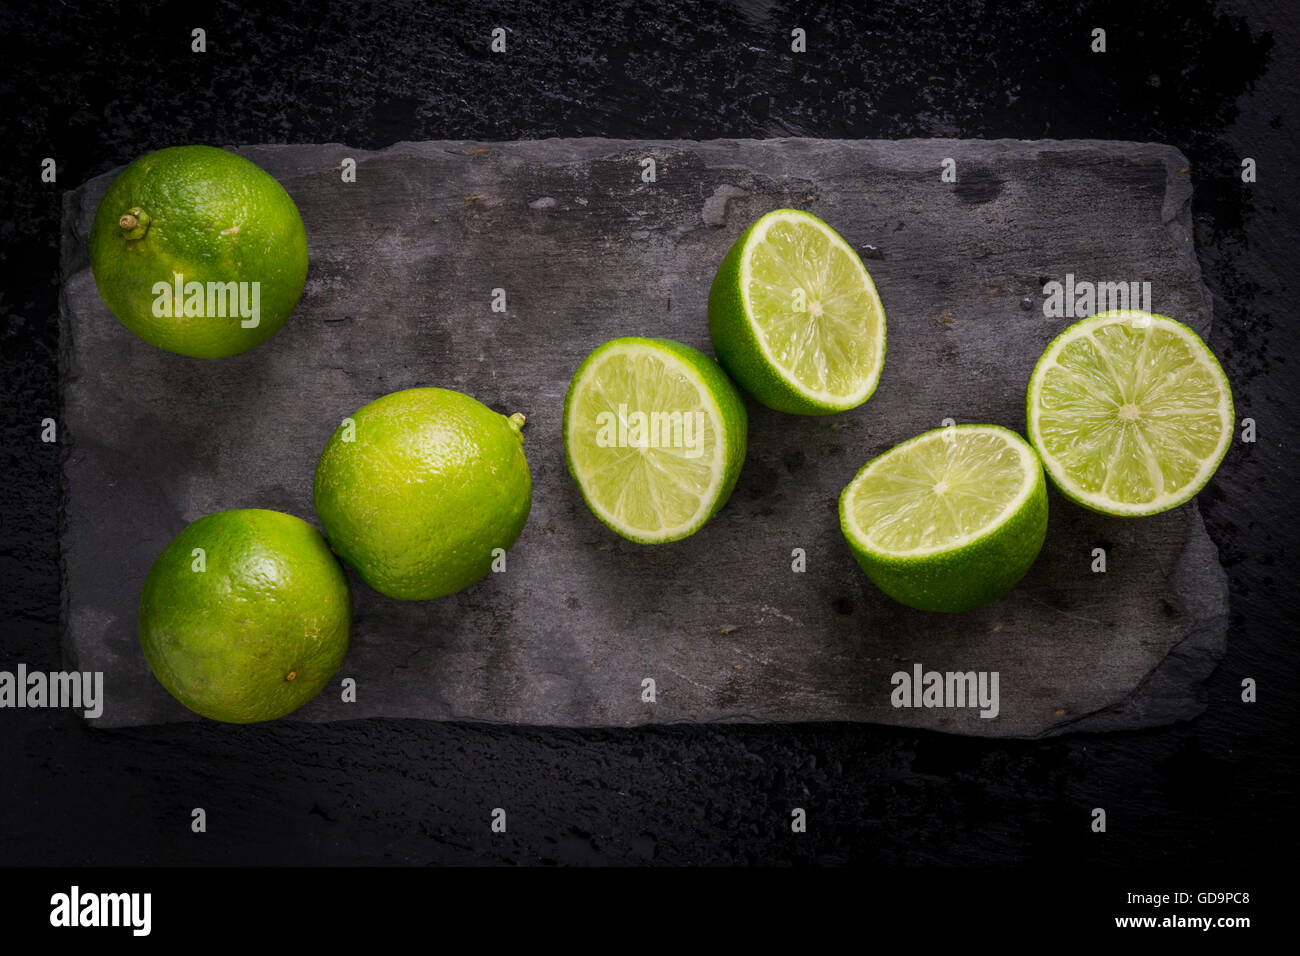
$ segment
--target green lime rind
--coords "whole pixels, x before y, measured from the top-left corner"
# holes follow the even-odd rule
[[[532,481],[523,447],[522,416],[505,417],[469,396],[442,388],[413,388],[383,396],[358,410],[335,431],[318,460],[313,487],[314,505],[333,550],[376,591],[401,600],[430,600],[457,592],[488,574],[499,552],[509,551],[523,530],[532,506]]]
[[[164,148],[135,160],[112,182],[96,210],[89,241],[92,270],[102,299],[122,324],[145,341],[171,352],[199,358],[217,358],[237,354],[264,342],[282,328],[303,293],[308,265],[308,246],[304,224],[292,199],[277,180],[248,159],[209,145]],[[187,282],[259,282],[258,325],[245,329],[241,315],[155,316],[156,283],[174,284],[176,272]],[[123,215],[142,210],[148,223],[131,239],[118,223]]]
[[[1217,358],[1196,332],[1184,324],[1167,316],[1134,310],[1117,310],[1097,314],[1072,324],[1054,338],[1037,361],[1026,389],[1026,433],[1042,459],[1047,477],[1065,497],[1088,510],[1114,517],[1146,517],[1178,507],[1193,499],[1212,478],[1231,445],[1235,414],[1230,384]],[[1117,323],[1144,329],[1158,328],[1170,331],[1188,347],[1217,387],[1219,403],[1214,416],[1218,418],[1219,436],[1213,451],[1201,459],[1197,474],[1174,493],[1158,496],[1149,502],[1128,502],[1089,492],[1071,477],[1042,430],[1042,410],[1038,398],[1042,393],[1046,376],[1054,371],[1058,357],[1067,345],[1103,327]],[[1185,378],[1185,369],[1173,375]]]
[[[622,337],[607,342],[593,350],[582,362],[572,378],[565,396],[563,430],[567,467],[585,502],[595,517],[617,534],[639,544],[663,544],[688,538],[700,530],[725,504],[732,494],[746,455],[748,419],[742,396],[735,385],[713,359],[696,349],[676,341],[662,338]],[[712,490],[692,519],[672,528],[652,531],[632,527],[620,521],[599,502],[599,497],[575,460],[575,442],[581,440],[573,431],[576,416],[574,410],[579,394],[588,384],[588,375],[599,369],[602,360],[620,351],[645,351],[675,366],[693,380],[710,408],[722,445],[713,476]]]
[[[339,671],[349,644],[352,602],[346,576],[318,530],[301,519],[271,510],[243,509],[213,513],[190,524],[159,554],[148,575],[139,600],[139,635],[145,658],[159,681],[181,704],[209,719],[240,724],[272,720],[291,713],[316,696]],[[198,570],[196,549],[202,549],[203,570]]]
[[[1046,484],[1041,464],[1033,447],[1012,430],[993,425],[960,425],[928,431],[896,446],[864,465],[842,492],[839,506],[841,529],[858,564],[877,587],[898,602],[919,610],[953,613],[971,610],[1004,596],[1024,577],[1038,556],[1046,537],[1048,512]],[[954,547],[907,553],[892,553],[872,546],[852,516],[855,488],[866,473],[892,456],[901,455],[917,442],[950,438],[960,441],[963,433],[976,432],[999,435],[1020,454],[1025,474],[1024,481],[996,519]]]
[[[732,245],[715,275],[708,297],[708,328],[720,364],[745,391],[765,406],[786,413],[810,415],[834,414],[860,406],[874,394],[883,368],[886,349],[885,314],[873,281],[855,250],[821,219],[800,210],[778,209],[766,214],[750,226]],[[765,346],[746,301],[742,276],[751,247],[772,223],[781,219],[805,222],[826,232],[830,241],[843,250],[860,271],[861,286],[872,303],[870,321],[876,342],[874,360],[869,367],[862,369],[860,386],[854,394],[845,397],[817,394],[783,370]]]

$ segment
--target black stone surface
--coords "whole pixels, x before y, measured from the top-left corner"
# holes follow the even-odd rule
[[[0,210],[4,483],[0,484],[1,662],[58,668],[59,449],[39,442],[41,418],[57,415],[58,219],[64,191],[147,150],[174,143],[345,142],[376,149],[398,140],[499,139],[588,135],[637,138],[926,136],[1119,139],[1172,143],[1192,162],[1196,243],[1217,319],[1212,343],[1234,384],[1240,416],[1256,418],[1259,442],[1235,445],[1199,506],[1230,577],[1228,657],[1209,679],[1209,710],[1195,721],[1159,730],[1006,743],[852,725],[556,731],[382,720],[240,729],[205,724],[97,732],[69,712],[0,711],[0,863],[581,863],[788,862],[1122,864],[1250,863],[1287,858],[1295,789],[1295,480],[1297,328],[1286,292],[1295,267],[1297,192],[1285,171],[1295,153],[1297,25],[1285,7],[1168,3],[871,5],[863,10],[774,4],[543,5],[286,5],[254,12],[227,5],[82,10],[28,3],[3,10],[4,190]],[[492,838],[486,820],[493,806],[510,808],[511,832]],[[486,38],[494,25],[508,28],[509,53],[491,57]],[[208,809],[209,834],[197,838],[187,829],[192,806]],[[790,835],[789,807],[809,808],[810,832]],[[808,29],[810,55],[788,53],[791,26]],[[1108,807],[1109,833],[1089,833],[1088,812]],[[1089,32],[1108,29],[1108,53],[1088,53]],[[1239,702],[1244,677],[1259,681],[1260,703]],[[59,182],[40,183],[40,159],[57,159]],[[208,30],[208,53],[190,53],[192,27]],[[1260,181],[1242,184],[1239,164],[1256,158]]]

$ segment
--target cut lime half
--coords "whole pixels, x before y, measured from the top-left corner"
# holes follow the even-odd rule
[[[649,545],[677,540],[695,533],[728,500],[746,453],[746,414],[739,393],[714,361],[697,350],[671,340],[629,337],[611,341],[594,350],[576,371],[566,395],[563,430],[568,467],[591,511],[606,525],[625,538]]]
[[[918,609],[951,612],[971,609],[1005,594],[1023,577],[1038,555],[1046,534],[1047,512],[1046,487],[1038,455],[1018,434],[996,425],[960,425],[931,430],[890,449],[864,466],[840,495],[841,528],[859,564],[875,584],[899,602]]]
[[[708,309],[710,334],[721,363],[743,388],[763,404],[780,411],[805,414],[828,414],[854,408],[869,399],[879,381],[885,354],[885,314],[874,283],[854,249],[826,223],[806,212],[783,208],[764,215],[739,238],[727,254],[711,286]]]
[[[1189,501],[1211,478],[1231,442],[1234,411],[1229,383],[1213,353],[1190,328],[1170,318],[1135,310],[1101,313],[1070,326],[1049,345],[1034,369],[1027,391],[1027,431],[1053,481],[1066,496],[1090,509],[1117,516],[1145,516],[1168,510]]]

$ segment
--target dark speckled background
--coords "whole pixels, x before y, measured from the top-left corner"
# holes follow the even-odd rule
[[[1285,293],[1296,266],[1297,191],[1293,181],[1300,31],[1294,13],[1267,2],[936,3],[847,6],[681,3],[596,5],[549,3],[334,5],[317,0],[245,12],[234,5],[161,7],[17,4],[0,11],[3,119],[0,462],[0,666],[59,667],[58,448],[39,443],[40,419],[57,413],[58,224],[62,191],[151,149],[179,143],[341,142],[374,149],[398,140],[604,137],[1078,137],[1162,141],[1181,147],[1193,164],[1197,248],[1216,304],[1214,346],[1234,383],[1239,413],[1258,421],[1259,442],[1235,445],[1200,504],[1231,580],[1229,655],[1210,681],[1211,708],[1193,723],[1147,732],[1010,744],[862,726],[684,728],[562,733],[383,720],[238,728],[207,724],[96,732],[68,712],[0,711],[0,864],[800,862],[1249,864],[1291,851],[1276,833],[1293,830],[1297,675],[1294,456],[1298,327]],[[491,837],[485,821],[494,806],[510,809],[510,834]],[[210,833],[198,839],[187,828],[191,806],[207,808]],[[508,29],[508,55],[489,56],[488,35],[497,24]],[[789,834],[789,807],[809,809],[809,833]],[[1241,156],[1259,161],[1259,183],[1246,187],[1238,176]],[[1092,26],[1108,29],[1108,54],[1087,52]],[[1088,812],[1106,806],[1110,832],[1090,834]],[[806,28],[810,53],[790,55],[789,30]],[[1260,703],[1239,703],[1239,682],[1258,679]],[[190,54],[189,30],[205,27],[210,51]],[[58,160],[58,184],[39,183],[43,156]]]

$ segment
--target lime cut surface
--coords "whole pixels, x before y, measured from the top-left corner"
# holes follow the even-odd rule
[[[1036,452],[1018,435],[1000,426],[964,425],[928,431],[885,452],[864,466],[840,495],[841,529],[862,569],[883,591],[902,603],[923,610],[958,611],[971,609],[1007,593],[1032,565],[1045,539],[1047,516],[1046,485]]]
[[[869,399],[879,381],[885,353],[885,312],[872,280],[853,248],[821,219],[799,210],[781,209],[762,216],[732,246],[715,277],[709,296],[709,328],[720,362],[742,387],[763,404],[780,411],[808,414],[826,414],[854,408]]]
[[[716,362],[697,350],[671,340],[628,337],[610,341],[593,351],[576,371],[566,395],[563,430],[568,468],[595,517],[625,538],[647,544],[675,541],[695,533],[729,498],[745,456],[747,420],[743,400]]]
[[[1135,311],[1105,312],[1072,325],[1052,342],[1036,364],[1027,392],[1027,431],[1055,485],[1068,497],[1093,510],[1120,516],[1145,516],[1168,510],[1189,501],[1210,479],[1231,443],[1233,407],[1229,383],[1213,353],[1190,328],[1168,317]]]

